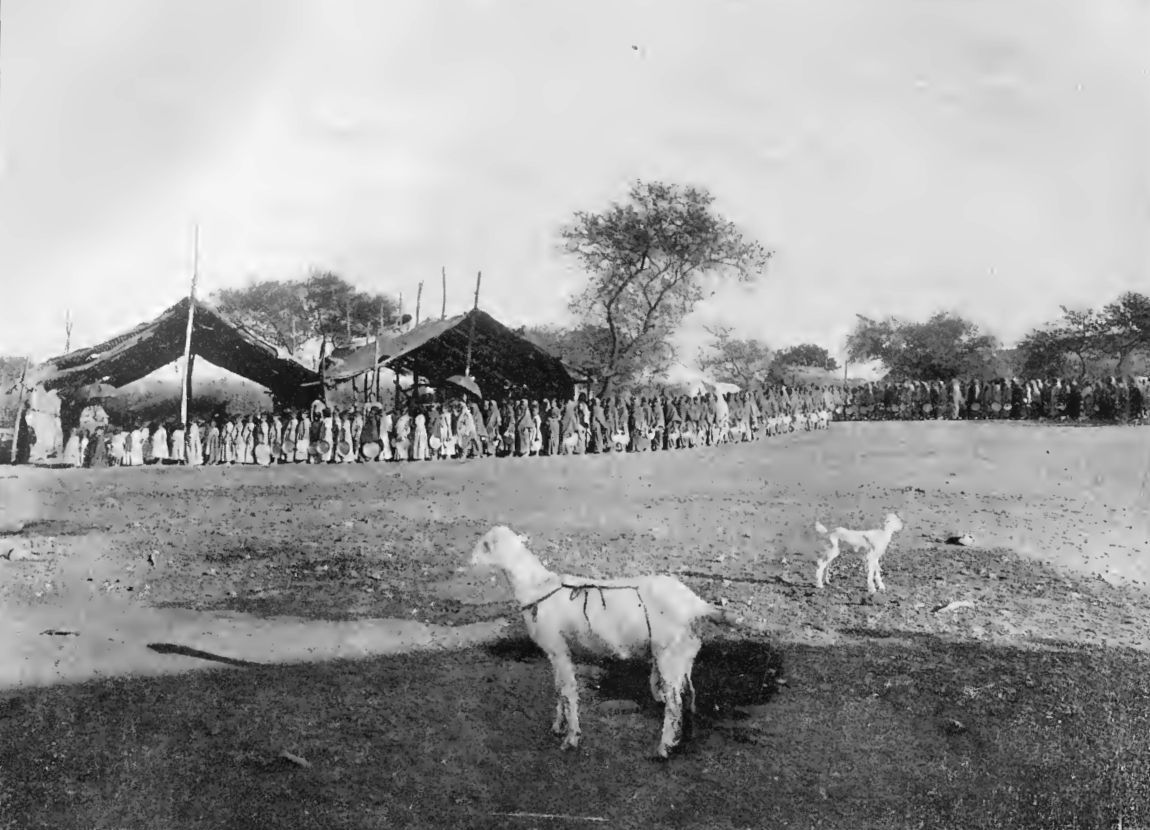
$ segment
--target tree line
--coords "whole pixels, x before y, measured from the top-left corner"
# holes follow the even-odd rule
[[[572,325],[521,327],[520,333],[590,377],[599,394],[656,384],[678,357],[672,338],[699,304],[729,284],[761,280],[772,253],[715,210],[714,198],[705,188],[636,180],[624,200],[598,212],[580,211],[559,232],[561,247],[587,274],[586,284],[568,302]],[[848,362],[880,361],[892,380],[949,380],[956,377],[1055,377],[1123,373],[1136,356],[1150,354],[1150,297],[1128,292],[1099,310],[1063,310],[1062,318],[1028,332],[1015,349],[1008,349],[974,323],[951,311],[938,312],[923,322],[889,317],[878,321],[860,315],[845,344]],[[299,281],[259,281],[212,295],[218,308],[297,357],[304,343],[320,341],[320,365],[331,349],[373,336],[399,322],[399,303],[390,295],[360,291],[335,273],[318,271]],[[799,366],[832,373],[841,369],[826,348],[812,342],[774,350],[765,338],[737,338],[729,328],[708,329],[710,341],[695,357],[696,365],[715,379],[744,387],[790,380]]]

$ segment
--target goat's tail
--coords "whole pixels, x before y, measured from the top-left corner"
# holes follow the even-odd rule
[[[816,521],[814,527],[817,532],[823,535],[827,535],[829,532],[827,528],[820,522]]]

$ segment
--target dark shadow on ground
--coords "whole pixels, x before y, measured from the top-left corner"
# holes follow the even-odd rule
[[[219,655],[193,648],[176,644],[164,643],[151,643],[146,647],[158,653],[184,656],[241,667],[255,667],[265,665],[260,663]]]
[[[857,629],[854,641],[829,646],[777,645],[733,638],[708,641],[693,672],[700,705],[720,710],[669,765],[646,764],[658,737],[658,711],[647,689],[647,666],[640,661],[604,661],[581,671],[583,743],[576,752],[563,752],[549,730],[555,700],[550,668],[531,642],[521,637],[462,651],[427,652],[377,658],[200,672],[153,678],[127,678],[0,693],[0,763],[5,771],[0,814],[17,828],[78,826],[155,827],[503,827],[510,811],[602,816],[611,827],[1009,827],[1016,828],[1148,826],[1150,822],[1150,656],[1132,650],[1093,648],[1027,649],[950,640],[913,632]],[[283,750],[307,760],[311,767],[275,762]],[[639,708],[607,705],[622,700],[638,700]],[[196,799],[181,797],[195,781]]]

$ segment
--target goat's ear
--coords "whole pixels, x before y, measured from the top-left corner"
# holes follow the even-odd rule
[[[485,537],[482,541],[482,548],[485,553],[490,553],[491,549],[491,545],[490,541]]]

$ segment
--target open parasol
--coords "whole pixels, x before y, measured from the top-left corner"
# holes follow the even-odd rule
[[[454,375],[446,378],[445,383],[451,384],[467,392],[482,400],[482,394],[474,379],[468,376],[462,375]]]
[[[106,383],[98,382],[80,388],[75,391],[75,399],[86,401],[103,399],[116,397],[119,391],[114,387]]]

